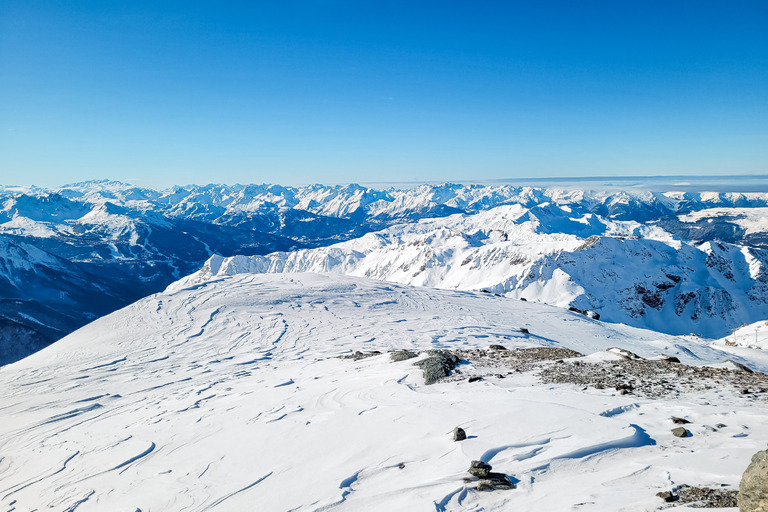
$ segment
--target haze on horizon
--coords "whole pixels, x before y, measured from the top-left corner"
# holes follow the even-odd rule
[[[377,2],[361,4],[345,1],[232,2],[223,7],[199,2],[31,2],[8,0],[0,10],[0,183],[49,187],[89,179],[108,178],[159,188],[175,184],[220,182],[302,184],[306,183],[484,181],[534,177],[735,175],[768,174],[768,6],[763,2],[573,2],[555,1],[470,6],[459,2]]]

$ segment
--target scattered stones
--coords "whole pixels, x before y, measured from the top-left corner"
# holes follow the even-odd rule
[[[691,366],[680,363],[672,364],[662,359],[643,359],[628,351],[618,348],[612,351],[623,356],[620,360],[604,361],[574,360],[584,355],[575,351],[558,347],[534,347],[522,349],[476,349],[449,351],[445,350],[429,351],[430,357],[414,364],[424,369],[425,380],[429,385],[439,380],[449,382],[467,381],[471,378],[481,377],[537,371],[539,379],[545,384],[566,383],[598,389],[613,389],[622,394],[631,393],[636,396],[651,399],[680,397],[687,392],[707,392],[714,388],[729,387],[735,394],[745,389],[749,392],[740,396],[747,401],[765,400],[765,395],[757,390],[768,390],[768,374],[705,366]],[[462,359],[471,364],[451,372]]]
[[[738,491],[728,489],[697,487],[683,484],[676,489],[676,493],[669,491],[663,491],[656,494],[656,496],[669,503],[674,502],[678,502],[682,504],[689,504],[693,508],[730,508],[736,506],[736,497]]]
[[[482,461],[478,460],[472,460],[468,471],[470,474],[479,478],[486,478],[490,473],[492,466]]]
[[[491,350],[508,350],[503,345],[495,344],[493,344],[489,346],[490,351]]]
[[[673,416],[671,419],[673,423],[678,424],[689,424],[692,422],[684,418],[676,417]]]
[[[672,431],[671,431],[674,436],[683,438],[686,437],[690,437],[690,432],[684,427],[679,427],[672,429]]]
[[[351,359],[356,361],[382,354],[380,351],[372,351],[364,353],[360,351],[357,351],[353,353],[339,357],[342,359]]]
[[[453,368],[460,363],[461,359],[449,351],[438,350],[428,351],[431,357],[415,362],[414,365],[422,369],[426,385],[432,384],[444,377],[448,376]]]
[[[764,512],[768,511],[768,449],[756,453],[752,458],[750,464],[743,474],[738,493],[738,505],[740,512]]]
[[[406,350],[399,350],[391,353],[390,355],[391,361],[396,362],[406,360],[417,357],[416,353]]]
[[[594,362],[582,361],[583,364],[575,365],[576,361],[567,361],[563,364],[553,365],[540,365],[539,378],[545,383],[568,383],[583,386],[590,386],[600,389],[613,388],[631,382],[633,395],[651,399],[679,397],[688,392],[706,392],[714,387],[723,388],[725,384],[737,394],[743,389],[755,390],[768,386],[768,374],[757,372],[750,373],[726,368],[717,368],[705,366],[691,366],[683,364],[672,364],[659,360],[643,360],[623,359],[618,361],[600,361]],[[751,392],[740,396],[748,400],[759,400],[763,395]]]
[[[694,508],[728,508],[737,506],[737,490],[725,489],[698,487],[686,485],[681,485],[677,491],[677,500],[681,503],[690,504]]]
[[[466,440],[467,436],[466,437],[466,433],[463,428],[457,427],[455,427],[453,431],[453,440],[456,441],[461,441]]]
[[[660,498],[666,502],[671,502],[675,501],[676,497],[674,495],[671,491],[663,491],[657,493],[656,496]]]

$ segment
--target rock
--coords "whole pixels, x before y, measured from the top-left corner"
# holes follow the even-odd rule
[[[683,418],[677,417],[672,417],[671,419],[673,423],[678,424],[689,424],[692,422],[688,420]]]
[[[528,329],[526,328],[522,328],[521,327],[520,332],[524,334],[528,334],[530,333]]]
[[[750,464],[743,474],[738,493],[738,506],[740,512],[768,512],[768,449],[756,453],[752,458]]]
[[[493,344],[489,346],[489,349],[494,350],[508,350],[502,345],[497,344]]]
[[[466,437],[466,432],[461,428],[456,426],[453,432],[453,437],[454,441],[459,441],[466,440],[467,436]]]
[[[664,362],[671,363],[680,363],[680,362],[679,358],[670,355],[662,354],[659,358],[659,360]]]
[[[417,357],[416,353],[406,350],[399,350],[391,353],[390,356],[391,360],[395,362],[409,359]]]
[[[689,437],[690,433],[686,428],[682,427],[679,427],[672,429],[672,434],[677,437]]]
[[[441,378],[448,376],[450,372],[461,361],[457,356],[446,351],[430,351],[430,357],[429,357],[413,364],[422,369],[426,384],[432,384],[436,382]]]
[[[492,466],[482,461],[476,460],[472,460],[468,471],[470,474],[479,478],[486,478],[490,473]]]
[[[481,491],[500,490],[510,490],[515,488],[514,484],[505,474],[499,473],[488,473],[487,476],[479,481],[476,489]]]
[[[468,382],[471,382],[469,383],[480,381],[484,379],[480,376],[471,376],[473,377],[469,377]]]
[[[737,491],[729,489],[717,488],[711,488],[691,486],[682,484],[677,491],[677,500],[681,503],[690,503],[696,508],[729,508],[737,506],[736,499]]]
[[[675,499],[675,497],[671,491],[664,491],[656,493],[658,494],[655,495],[660,498],[666,502],[673,502]]]

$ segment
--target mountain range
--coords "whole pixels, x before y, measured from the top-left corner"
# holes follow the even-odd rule
[[[489,292],[600,313],[604,319],[673,333],[694,332],[703,336],[717,337],[740,324],[756,321],[764,308],[768,193],[718,193],[590,191],[552,188],[442,184],[402,189],[376,190],[355,185],[291,187],[271,185],[216,185],[176,187],[161,191],[108,181],[96,181],[50,189],[0,186],[0,364],[17,360],[94,319],[162,289],[182,277],[196,273],[239,272],[242,267],[267,271],[324,269],[405,283]]]

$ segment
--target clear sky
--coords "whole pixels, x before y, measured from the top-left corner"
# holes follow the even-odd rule
[[[711,1],[699,0],[524,1],[516,2],[281,0],[259,2],[2,0],[0,4],[0,184],[52,186],[86,179],[109,178],[150,186],[195,183],[277,183],[284,184],[407,181],[466,181],[538,176],[768,173],[768,1]]]

